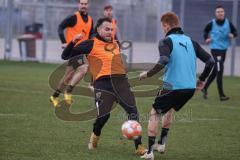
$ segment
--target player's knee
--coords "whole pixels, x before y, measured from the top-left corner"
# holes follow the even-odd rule
[[[86,74],[88,70],[88,65],[84,65],[83,70],[84,74]]]
[[[65,86],[66,84],[67,86],[70,81],[70,78],[66,77],[65,76],[64,82]]]
[[[165,114],[163,119],[162,126],[164,128],[169,128],[172,123],[173,117],[173,112],[172,111],[168,112],[167,114]]]
[[[148,127],[148,135],[150,135],[155,136],[157,133],[157,128],[158,122],[157,121],[149,120]]]
[[[83,73],[81,74],[86,74],[88,70],[88,65],[84,65],[86,64],[83,65],[78,68],[79,72]]]
[[[156,136],[157,135],[157,131],[156,127],[148,127],[148,136]]]
[[[81,71],[77,73],[73,76],[76,77],[77,81],[79,81],[84,77],[85,73],[84,73]]]
[[[69,83],[69,82],[72,78],[74,74],[75,73],[70,73],[65,77],[64,81],[65,83]]]
[[[170,128],[170,126],[172,123],[172,121],[168,121],[164,123],[163,124],[162,128]]]

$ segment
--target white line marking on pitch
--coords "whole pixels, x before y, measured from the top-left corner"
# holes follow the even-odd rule
[[[218,121],[223,119],[213,118],[196,118],[198,119],[193,119],[193,121]]]
[[[1,91],[8,91],[12,92],[25,93],[33,94],[46,95],[45,92],[39,91],[32,91],[26,90],[14,89],[4,88],[0,88]]]
[[[26,114],[7,114],[9,113],[3,114],[5,113],[0,113],[0,117],[25,117],[29,115]]]

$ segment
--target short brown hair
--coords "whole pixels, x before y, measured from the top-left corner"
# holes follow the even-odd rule
[[[104,10],[113,9],[112,5],[105,5],[104,8]]]
[[[178,16],[173,12],[167,12],[161,16],[161,22],[167,24],[171,27],[178,27],[180,24]]]
[[[81,0],[78,0],[79,3],[81,3]],[[86,0],[88,1],[90,0]]]
[[[216,6],[216,9],[220,8],[224,9],[225,8],[221,5],[217,5],[219,6]]]
[[[96,24],[94,31],[97,33],[97,28],[98,28],[105,22],[107,22],[112,23],[111,19],[107,18],[99,18]]]

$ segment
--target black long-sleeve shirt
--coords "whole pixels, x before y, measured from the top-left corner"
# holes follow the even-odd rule
[[[172,50],[173,50],[173,45],[172,40],[168,37],[165,38],[159,42],[159,49],[160,59],[158,63],[149,71],[148,70],[147,76],[150,77],[157,73],[158,72],[166,66],[170,58]],[[196,42],[192,40],[192,43],[197,57],[206,64],[204,70],[200,76],[199,78],[202,82],[203,81],[207,78],[211,71],[213,66],[214,66],[214,59]],[[170,30],[166,35],[167,36],[171,34],[184,34],[184,33],[181,28],[174,28]]]
[[[86,55],[90,54],[91,50],[92,51],[94,43],[94,40],[93,39],[89,39],[89,40],[84,41],[76,46],[75,45],[73,42],[70,42],[67,47],[63,50],[62,55],[62,59],[67,60],[71,58],[76,56],[83,55],[83,54]],[[96,38],[102,41],[106,42],[105,40],[101,38],[98,34],[96,34]]]
[[[72,26],[76,25],[77,21],[77,17],[74,13],[74,15],[69,16],[63,20],[60,24],[58,28],[58,34],[60,39],[62,43],[66,43],[66,40],[64,34],[64,30],[68,27],[74,27]],[[88,22],[88,14],[85,14],[79,11],[80,14],[84,22]],[[92,20],[91,32],[90,30],[89,39],[94,35],[94,33],[93,22]]]
[[[62,59],[67,60],[74,57],[75,58],[82,58],[83,55],[87,55],[86,56],[90,54],[92,50],[94,45],[94,41],[93,39],[89,39],[89,40],[84,41],[77,45],[77,46],[71,41],[63,51],[62,54]],[[108,78],[115,76],[118,77],[125,77],[125,73],[123,74],[116,74],[112,75],[100,76],[102,77],[97,79]],[[95,37],[99,40],[107,43],[111,43],[113,42],[109,42],[100,37],[99,34],[96,34]]]
[[[207,40],[205,39],[209,38],[209,34],[212,29],[212,21],[208,23],[204,29],[204,39]],[[230,27],[230,32],[235,36],[233,37],[237,37],[237,31],[233,24],[229,21]],[[216,20],[216,23],[220,26],[222,26],[224,24],[225,20],[226,19],[222,20]]]

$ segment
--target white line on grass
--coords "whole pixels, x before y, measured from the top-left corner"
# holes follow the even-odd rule
[[[34,91],[24,90],[20,89],[22,90],[18,89],[6,88],[1,88],[0,86],[0,91],[6,91],[13,92],[24,93],[33,94],[46,95],[46,93],[41,91]]]
[[[213,118],[195,118],[197,119],[193,119],[193,121],[219,121],[223,119]]]
[[[23,93],[27,93],[28,95],[31,94],[45,95],[49,95],[45,93],[48,93],[48,91],[34,91],[24,90],[20,89],[22,90],[18,89],[14,89],[10,88],[12,89],[0,87],[0,91],[7,91],[12,92]],[[76,96],[80,96],[86,98],[91,99],[94,97],[90,97],[81,95],[73,95]]]
[[[0,113],[0,117],[25,117],[29,115],[26,114],[11,114],[5,113],[7,114],[3,113]]]

